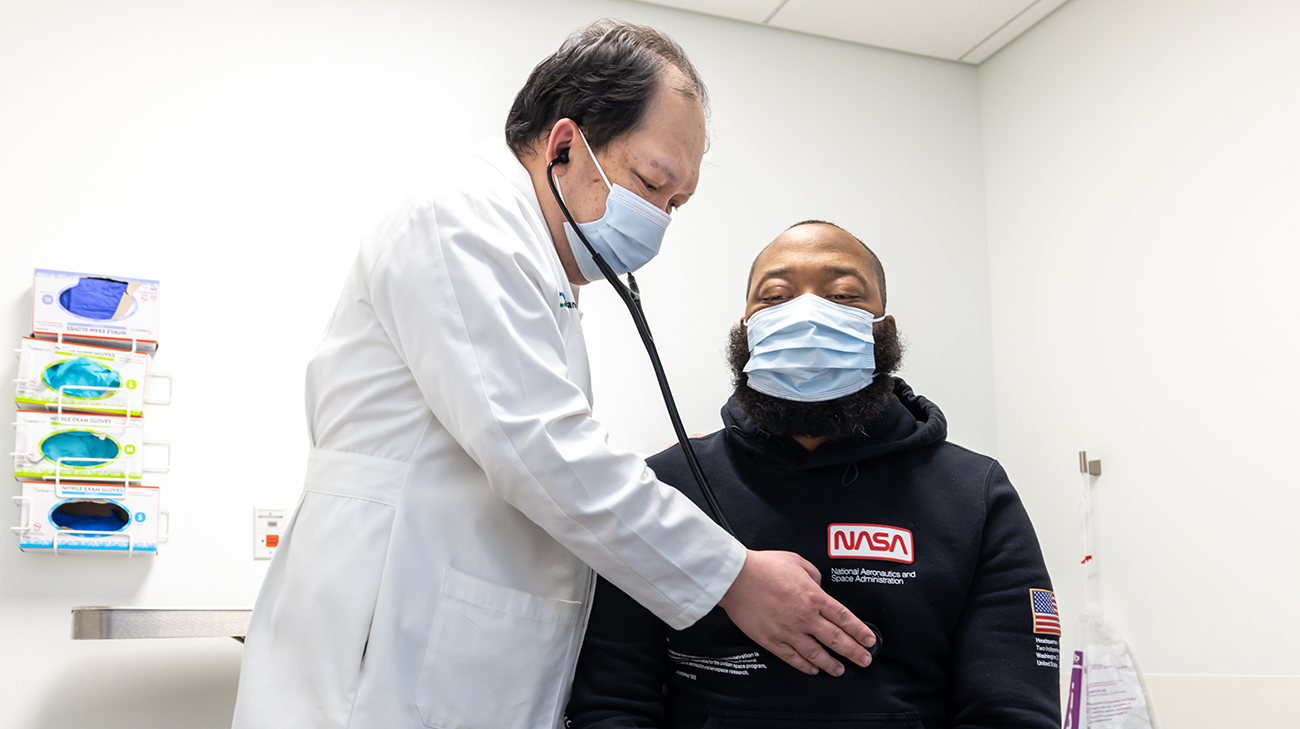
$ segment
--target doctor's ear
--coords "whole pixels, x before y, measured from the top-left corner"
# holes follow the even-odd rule
[[[578,137],[577,126],[572,120],[566,118],[558,121],[553,127],[546,141],[546,161],[550,164],[560,165],[570,163],[570,147]],[[561,170],[557,169],[557,174],[561,174]]]

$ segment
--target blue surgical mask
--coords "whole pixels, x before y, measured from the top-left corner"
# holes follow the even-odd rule
[[[746,323],[750,358],[744,369],[748,376],[748,386],[756,391],[778,398],[802,402],[821,402],[849,395],[868,386],[875,376],[873,324],[885,318],[872,318],[871,313],[854,307],[834,303],[811,292],[781,304],[765,308],[750,316]]]
[[[579,224],[583,233],[594,248],[617,275],[637,271],[659,253],[666,228],[671,221],[670,215],[621,185],[611,184],[587,142],[583,133],[578,130],[609,191],[604,215],[596,221]],[[570,223],[566,221],[564,227],[569,244],[584,278],[589,281],[601,280],[603,275],[591,254],[573,229]]]

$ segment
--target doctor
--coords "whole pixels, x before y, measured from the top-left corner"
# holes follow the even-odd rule
[[[748,551],[677,491],[660,483],[637,455],[609,446],[605,429],[592,418],[588,362],[576,304],[578,285],[600,278],[589,255],[569,229],[545,178],[550,162],[565,202],[603,257],[618,270],[634,270],[656,254],[671,212],[692,197],[705,145],[704,87],[680,47],[650,28],[602,20],[578,31],[534,70],[509,112],[505,141],[486,142],[474,157],[448,170],[443,187],[430,197],[409,203],[364,241],[323,341],[308,367],[306,393],[311,449],[304,494],[266,577],[247,636],[234,723],[236,729],[301,727],[547,729],[557,726],[580,645],[597,570],[673,628],[686,628],[718,605],[753,639],[804,672],[844,672],[824,646],[863,666],[875,638],[863,624],[819,588],[817,570],[793,553]]]

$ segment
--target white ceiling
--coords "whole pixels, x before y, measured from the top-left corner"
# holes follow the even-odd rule
[[[867,45],[978,65],[1068,0],[641,0],[641,1]]]

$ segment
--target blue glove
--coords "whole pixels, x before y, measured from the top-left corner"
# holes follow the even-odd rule
[[[59,302],[66,310],[80,317],[97,320],[109,320],[113,318],[128,287],[127,283],[103,278],[81,278],[75,286],[65,290],[60,294]]]
[[[61,530],[83,531],[119,531],[129,524],[130,516],[126,509],[115,503],[100,501],[69,501],[55,508],[50,516],[50,521]]]
[[[85,357],[78,357],[53,364],[46,368],[42,375],[43,382],[50,390],[58,392],[60,386],[68,386],[64,393],[68,397],[88,399],[100,399],[115,395],[115,390],[85,389],[74,388],[73,385],[120,388],[122,380],[117,372],[95,361]]]
[[[62,464],[66,467],[85,468],[92,468],[105,465],[109,460],[117,458],[120,452],[119,444],[113,439],[91,431],[81,430],[67,430],[54,433],[48,436],[41,442],[40,447],[43,457],[57,464],[59,458],[76,459],[107,459],[105,460],[67,460]]]

